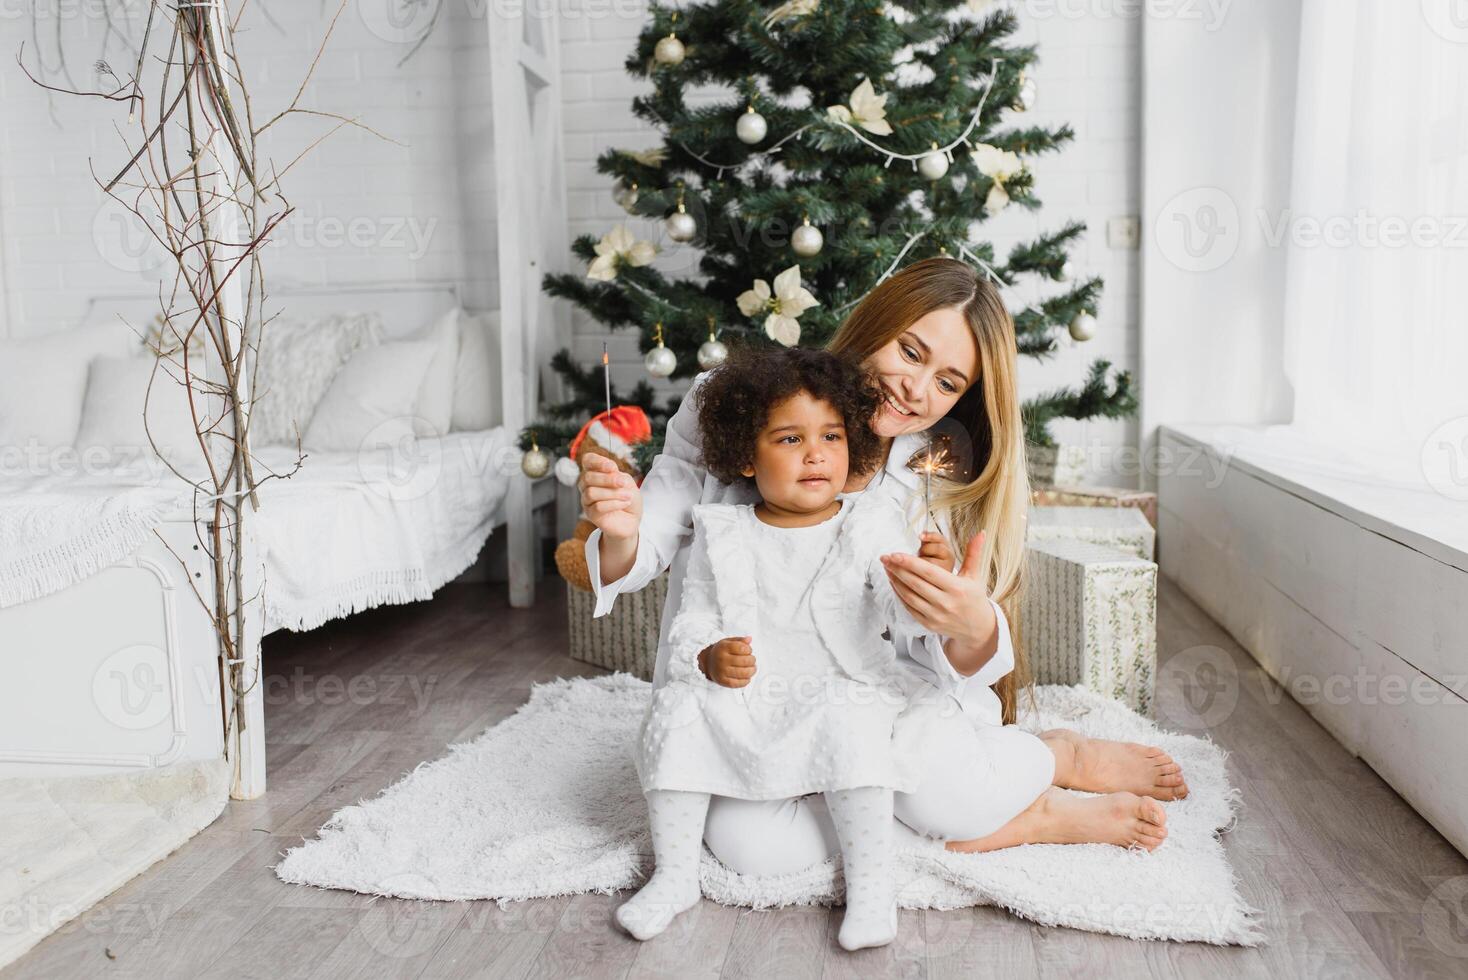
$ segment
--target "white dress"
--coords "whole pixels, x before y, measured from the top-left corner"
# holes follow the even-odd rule
[[[671,630],[673,653],[667,682],[653,693],[640,734],[637,766],[643,790],[684,790],[748,799],[779,799],[815,792],[873,785],[911,792],[924,771],[918,747],[934,716],[959,710],[916,670],[900,665],[882,630],[906,637],[923,632],[894,595],[877,556],[903,548],[905,537],[890,502],[875,497],[843,499],[841,511],[823,523],[805,528],[777,528],[759,521],[752,505],[704,504],[694,509],[694,538],[682,603]],[[697,652],[720,638],[750,635],[757,673],[745,688],[727,688],[710,681],[697,668]]]

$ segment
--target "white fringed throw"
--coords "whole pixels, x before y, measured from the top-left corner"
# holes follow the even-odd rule
[[[275,871],[288,882],[414,899],[519,899],[627,889],[643,881],[652,864],[645,809],[631,755],[651,685],[625,674],[539,684],[518,713],[431,763],[425,763],[376,798],[338,811],[316,839],[288,852]],[[895,862],[903,907],[947,909],[984,904],[1002,906],[1034,921],[1138,938],[1253,945],[1262,941],[1255,910],[1243,903],[1217,835],[1231,823],[1237,796],[1228,783],[1222,750],[1204,739],[1164,732],[1127,708],[1082,689],[1050,686],[1038,689],[1039,712],[1023,720],[1027,729],[1070,727],[1092,736],[1159,744],[1183,766],[1192,795],[1168,806],[1169,838],[1152,854],[1101,845],[1033,845],[982,855],[950,854],[937,842],[911,837],[899,847]],[[727,870],[705,850],[701,879],[705,896],[720,903],[760,908],[830,903],[839,897],[839,857],[788,876],[744,877]]]

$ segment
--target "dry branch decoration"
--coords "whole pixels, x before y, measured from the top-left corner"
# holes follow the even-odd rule
[[[136,329],[156,359],[145,405],[157,396],[155,386],[172,382],[186,395],[198,441],[185,458],[164,459],[171,472],[191,488],[197,547],[212,566],[212,589],[201,589],[192,575],[186,576],[211,620],[218,639],[221,718],[226,756],[240,786],[240,748],[246,724],[246,699],[260,679],[264,575],[250,543],[251,519],[260,508],[259,488],[269,480],[291,477],[304,461],[298,434],[294,464],[283,472],[268,471],[249,451],[249,424],[260,334],[269,322],[261,313],[267,294],[262,252],[271,235],[293,211],[281,190],[280,178],[328,134],[357,120],[300,106],[302,96],[347,1],[341,1],[289,106],[257,124],[234,36],[247,1],[209,0],[151,1],[132,73],[124,80],[103,60],[94,65],[99,77],[113,84],[104,92],[52,85],[26,68],[23,45],[18,60],[31,81],[50,92],[107,100],[126,106],[128,129],[117,128],[129,158],[105,181],[92,173],[101,190],[128,211],[169,257],[158,289],[159,315],[146,329]],[[339,120],[277,171],[273,161],[260,159],[259,140],[274,124],[294,113]]]

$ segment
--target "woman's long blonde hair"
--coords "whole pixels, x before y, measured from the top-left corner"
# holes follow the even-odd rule
[[[975,338],[978,354],[978,377],[946,415],[967,429],[974,452],[974,478],[970,483],[945,486],[934,505],[947,510],[955,553],[962,555],[973,535],[983,528],[987,533],[980,564],[987,570],[987,587],[1010,621],[1016,668],[995,686],[1003,707],[1003,720],[1007,725],[1017,720],[1017,691],[1030,685],[1030,674],[1020,641],[1020,599],[1024,585],[1026,519],[1030,498],[1016,366],[1017,355],[1014,323],[995,288],[971,266],[955,258],[935,257],[913,263],[882,282],[847,316],[827,348],[863,361],[901,335],[911,324],[935,309],[956,309],[963,314]]]

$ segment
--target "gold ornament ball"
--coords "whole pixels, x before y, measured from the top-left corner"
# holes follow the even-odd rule
[[[1092,339],[1097,331],[1097,320],[1093,315],[1083,310],[1074,317],[1069,325],[1069,333],[1074,340],[1083,342]]]
[[[684,211],[679,210],[669,215],[665,221],[665,230],[672,241],[683,243],[693,240],[697,231],[695,219]]]
[[[705,370],[710,370],[725,362],[729,355],[728,346],[714,338],[702,344],[697,353],[697,360],[701,368]]]
[[[521,469],[524,475],[532,479],[540,479],[548,473],[552,464],[550,455],[536,446],[524,453],[521,459]]]
[[[739,118],[736,124],[736,134],[741,141],[750,145],[757,144],[765,138],[768,128],[766,119],[759,113],[751,108]]]
[[[646,370],[655,377],[668,377],[674,372],[677,363],[676,356],[673,351],[665,346],[660,345],[648,351],[644,359],[644,365]]]
[[[823,236],[820,230],[814,226],[807,224],[803,224],[795,229],[792,235],[791,243],[792,249],[797,255],[804,257],[811,257],[819,253],[823,246]]]
[[[660,39],[655,46],[654,57],[657,62],[664,65],[673,66],[680,64],[685,59],[686,49],[682,42],[675,35],[671,34],[666,37]]]
[[[921,157],[918,166],[920,173],[928,180],[936,180],[944,176],[948,169],[948,161],[946,156],[942,151],[934,150]]]
[[[633,209],[638,197],[638,185],[634,182],[630,183],[619,178],[612,188],[612,196],[614,201],[628,213],[633,213]]]

